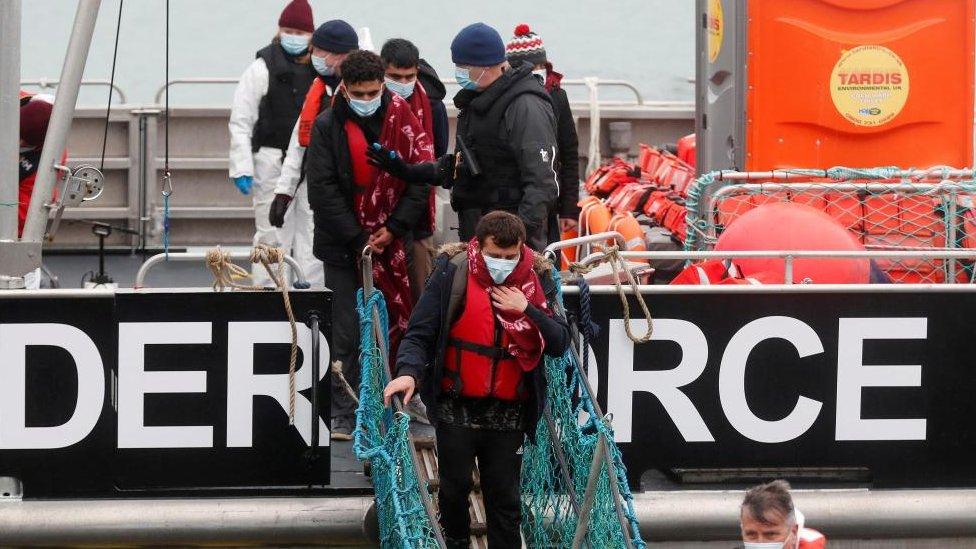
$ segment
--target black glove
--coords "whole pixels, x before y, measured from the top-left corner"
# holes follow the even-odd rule
[[[394,151],[384,148],[378,143],[374,143],[366,149],[368,163],[389,174],[408,183],[434,183],[437,178],[437,163],[408,164]]]
[[[455,180],[454,176],[456,159],[455,155],[450,153],[442,156],[434,161],[436,177],[432,184],[438,185],[449,190],[453,187]]]
[[[281,228],[284,222],[284,218],[289,205],[292,200],[291,196],[284,194],[276,194],[270,207],[269,214],[269,223],[276,228]]]

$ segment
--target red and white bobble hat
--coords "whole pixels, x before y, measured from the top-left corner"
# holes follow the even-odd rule
[[[514,32],[515,36],[509,41],[506,47],[506,56],[510,64],[514,66],[522,62],[528,62],[533,65],[541,65],[547,63],[547,57],[542,38],[531,30],[527,24],[521,24],[516,27]]]

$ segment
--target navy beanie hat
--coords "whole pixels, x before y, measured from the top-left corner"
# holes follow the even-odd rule
[[[319,26],[312,35],[311,44],[316,47],[332,53],[340,54],[359,49],[358,36],[352,26],[342,20],[330,20]]]
[[[505,45],[499,33],[493,28],[483,23],[474,23],[462,29],[453,40],[451,46],[452,60],[455,65],[465,65],[479,67],[488,67],[500,64],[506,60],[506,52]]]

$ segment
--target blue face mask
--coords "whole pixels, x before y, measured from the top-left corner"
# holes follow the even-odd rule
[[[348,98],[348,102],[352,110],[359,116],[363,118],[370,117],[378,110],[381,105],[382,93],[371,100],[359,100]]]
[[[321,76],[333,76],[335,73],[334,67],[328,65],[324,57],[319,57],[312,55],[311,60],[313,67]]]
[[[500,284],[504,283],[508,276],[513,272],[519,261],[519,258],[511,259],[502,259],[489,256],[483,253],[483,257],[491,277],[496,284]]]
[[[462,89],[473,91],[477,90],[478,86],[478,82],[484,74],[484,71],[477,81],[470,80],[470,70],[462,67],[456,67],[455,74],[455,79]]]
[[[785,546],[785,542],[743,542],[744,549],[783,549]]]
[[[279,36],[279,40],[282,48],[290,55],[296,56],[304,53],[308,50],[309,40],[309,36],[293,35],[294,34],[281,33]]]
[[[386,77],[385,82],[386,87],[392,92],[407,100],[414,92],[416,81],[416,79],[408,83],[404,83],[387,78]]]

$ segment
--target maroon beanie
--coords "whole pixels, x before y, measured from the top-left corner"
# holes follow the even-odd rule
[[[312,9],[307,0],[292,0],[284,9],[281,14],[278,21],[278,26],[292,28],[311,33],[315,31],[313,19]]]
[[[32,147],[41,147],[43,144],[53,108],[51,104],[43,100],[37,99],[29,102],[20,108],[20,139]]]

